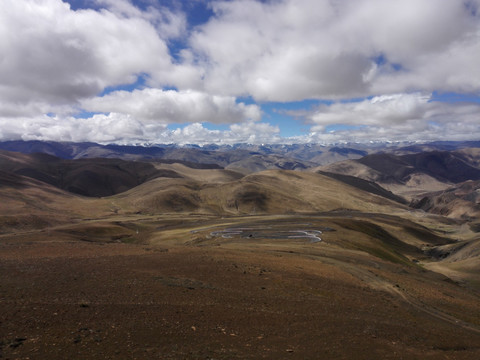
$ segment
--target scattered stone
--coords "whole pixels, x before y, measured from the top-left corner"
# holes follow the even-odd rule
[[[10,348],[16,348],[23,344],[27,339],[22,337],[18,337],[20,338],[15,338],[9,345]]]

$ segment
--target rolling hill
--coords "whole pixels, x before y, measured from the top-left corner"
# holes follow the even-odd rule
[[[403,155],[396,155],[384,153],[371,154],[357,160],[348,160],[315,169],[327,172],[358,177],[376,183],[398,195],[404,196],[411,199],[424,193],[443,190],[453,184],[471,180],[480,180],[480,170],[478,166],[478,152],[470,150],[446,152],[437,151]]]
[[[411,203],[412,207],[433,213],[456,218],[473,219],[471,220],[480,219],[480,181],[468,181],[451,186],[443,191],[424,194],[424,196]]]
[[[246,176],[236,180],[224,182],[208,183],[187,179],[175,179],[159,178],[152,180],[114,197],[118,203],[122,203],[126,207],[130,207],[132,212],[157,213],[183,212],[222,215],[261,214],[279,214],[308,213],[330,211],[337,209],[344,209],[381,212],[405,207],[398,203],[381,196],[366,192],[323,175],[303,172],[276,170],[268,170]]]
[[[0,197],[1,201],[0,212],[0,234],[14,232],[39,229],[43,229],[62,224],[67,224],[89,216],[99,216],[103,214],[109,213],[108,208],[106,205],[93,199],[88,199],[68,192],[41,181],[28,177],[12,173],[0,171]]]
[[[30,154],[23,154],[1,151],[0,156],[0,170],[7,172],[32,178],[79,195],[99,197],[111,195],[125,191],[155,177],[164,177],[177,178],[181,176],[171,170],[164,170],[156,169],[152,164],[140,162],[132,162],[116,159],[102,159],[98,158],[92,159],[64,160],[50,155],[38,153]]]

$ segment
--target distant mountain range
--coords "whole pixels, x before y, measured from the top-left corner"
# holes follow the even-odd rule
[[[314,165],[325,165],[347,159],[358,159],[366,155],[382,151],[397,155],[418,153],[428,151],[451,151],[463,148],[480,148],[480,141],[458,142],[434,142],[423,144],[411,144],[401,143],[397,144],[385,143],[358,144],[352,143],[329,146],[318,144],[290,144],[254,145],[249,144],[219,145],[214,144],[202,146],[194,145],[179,146],[174,144],[166,145],[137,146],[127,145],[104,145],[87,142],[82,143],[39,141],[5,141],[0,143],[0,149],[10,151],[25,153],[43,153],[66,159],[97,158],[115,158],[127,160],[179,160],[188,162],[205,164],[210,163],[225,167],[238,163],[236,167],[248,170],[244,161],[255,155],[257,159],[255,165],[258,169],[258,162],[265,160],[267,164],[264,168],[292,169],[306,167]],[[275,157],[282,157],[281,164],[276,164]]]

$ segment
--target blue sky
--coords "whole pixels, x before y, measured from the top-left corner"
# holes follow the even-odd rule
[[[326,0],[231,0],[227,1],[193,0],[4,0],[7,11],[0,13],[0,53],[4,54],[0,66],[0,140],[25,139],[135,144],[154,143],[288,143],[299,142],[322,143],[389,141],[475,140],[480,137],[480,68],[477,63],[480,56],[480,0],[442,2],[441,8],[436,0],[340,0],[333,2]]]

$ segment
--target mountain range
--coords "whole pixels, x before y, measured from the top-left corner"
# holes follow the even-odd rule
[[[275,155],[319,165],[325,165],[330,163],[352,158],[360,158],[368,154],[383,151],[391,152],[396,154],[417,153],[428,151],[451,151],[466,148],[480,148],[480,142],[434,142],[423,144],[393,143],[372,143],[368,144],[358,143],[351,143],[331,145],[311,144],[276,144],[254,145],[248,144],[220,145],[214,144],[201,146],[195,145],[178,146],[174,144],[166,145],[133,146],[129,145],[104,145],[93,143],[54,142],[48,141],[18,141],[0,141],[0,149],[10,151],[25,153],[44,153],[66,159],[92,158],[96,157],[130,159],[170,159],[204,163],[216,163],[222,166],[247,158],[252,155]]]

